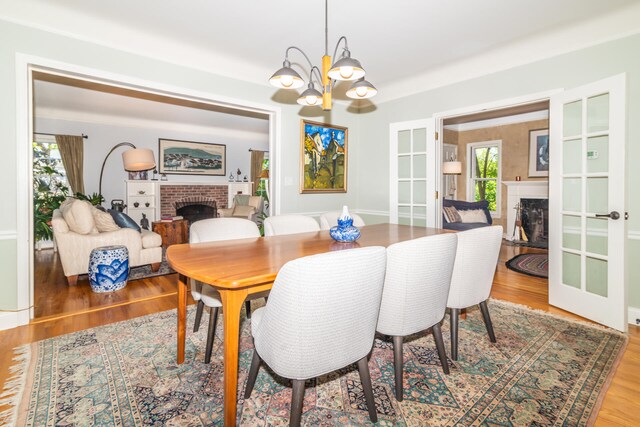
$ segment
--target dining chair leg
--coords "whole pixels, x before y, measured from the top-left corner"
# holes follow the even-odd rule
[[[245,303],[246,315],[248,319],[251,319],[251,307],[250,302],[248,299]]]
[[[218,308],[211,308],[206,346],[205,357],[205,363],[208,364],[210,363],[214,340],[217,321],[218,312]]]
[[[480,309],[482,314],[485,325],[491,342],[496,344],[496,339],[489,312],[487,301],[485,300],[479,304]]]
[[[290,427],[300,427],[303,406],[305,386],[305,380],[292,380],[292,385],[293,385],[291,406],[290,419]]]
[[[450,321],[451,343],[451,360],[458,360],[458,325],[460,309],[450,308]]]
[[[204,302],[200,299],[197,304],[197,306],[194,325],[193,332],[198,332],[200,326],[204,308]]]
[[[377,416],[377,411],[376,409],[370,373],[367,361],[367,355],[357,362],[359,373],[360,379],[363,389],[367,405],[369,415],[371,422],[375,423],[378,421]]]
[[[260,368],[261,360],[256,350],[254,348],[253,356],[250,368],[248,375],[247,383],[245,389],[244,398],[247,399],[250,397],[255,384],[256,379]]]
[[[403,336],[393,336],[394,364],[395,386],[395,393],[397,401],[403,401]]]
[[[439,357],[442,367],[444,373],[448,375],[450,373],[442,333],[440,323],[436,323],[438,324],[433,325],[432,330],[433,335]]]

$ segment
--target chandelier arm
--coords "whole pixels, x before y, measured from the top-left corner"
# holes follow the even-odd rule
[[[285,59],[288,60],[289,51],[292,49],[294,49],[300,52],[305,58],[308,62],[311,68],[312,67],[313,69],[314,66],[312,62],[311,62],[309,58],[304,51],[296,46],[291,46],[287,48],[285,56]]]
[[[348,50],[348,45],[346,36],[341,36],[336,44],[336,45],[332,59],[333,59],[333,63],[332,66],[334,65],[336,61],[335,60],[338,49],[341,41],[344,40],[345,47],[343,48],[346,50]]]
[[[312,66],[310,73],[310,82],[313,76],[313,71],[315,70],[317,74],[316,78],[318,83],[320,87],[323,87],[322,80],[321,72],[317,66]]]

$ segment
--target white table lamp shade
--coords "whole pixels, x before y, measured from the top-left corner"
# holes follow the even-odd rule
[[[156,165],[153,150],[144,148],[137,149],[125,150],[122,154],[124,166],[124,169],[128,171],[143,171],[153,169]]]
[[[444,163],[443,161],[442,173],[446,175],[461,174],[462,170],[462,166],[460,161],[445,161]]]

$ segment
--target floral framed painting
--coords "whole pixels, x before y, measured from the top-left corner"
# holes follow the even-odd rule
[[[330,193],[347,192],[348,128],[329,124],[301,120],[301,165],[300,190],[301,194],[312,193]]]
[[[180,174],[197,175],[220,176],[226,176],[226,146],[221,144],[206,143],[166,139],[159,139],[159,172],[162,174]]]
[[[548,129],[538,129],[529,131],[529,177],[547,177],[549,172],[549,133]]]

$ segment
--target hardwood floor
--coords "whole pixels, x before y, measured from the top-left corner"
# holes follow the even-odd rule
[[[130,282],[118,297],[93,294],[86,281],[82,281],[74,288],[67,287],[61,268],[51,251],[51,255],[42,252],[42,260],[49,258],[51,262],[40,265],[35,277],[43,283],[42,292],[36,291],[36,311],[41,316],[29,325],[0,332],[0,391],[8,377],[13,355],[10,349],[20,345],[72,332],[176,308],[176,274]],[[640,328],[630,325],[629,342],[605,397],[596,422],[596,426],[640,426],[640,333]],[[509,301],[545,311],[576,318],[576,316],[547,304],[548,292],[546,280],[524,275],[507,269],[503,262],[520,253],[542,252],[538,249],[520,248],[503,244],[500,255],[492,293],[493,298]],[[0,411],[7,408],[0,406]]]

